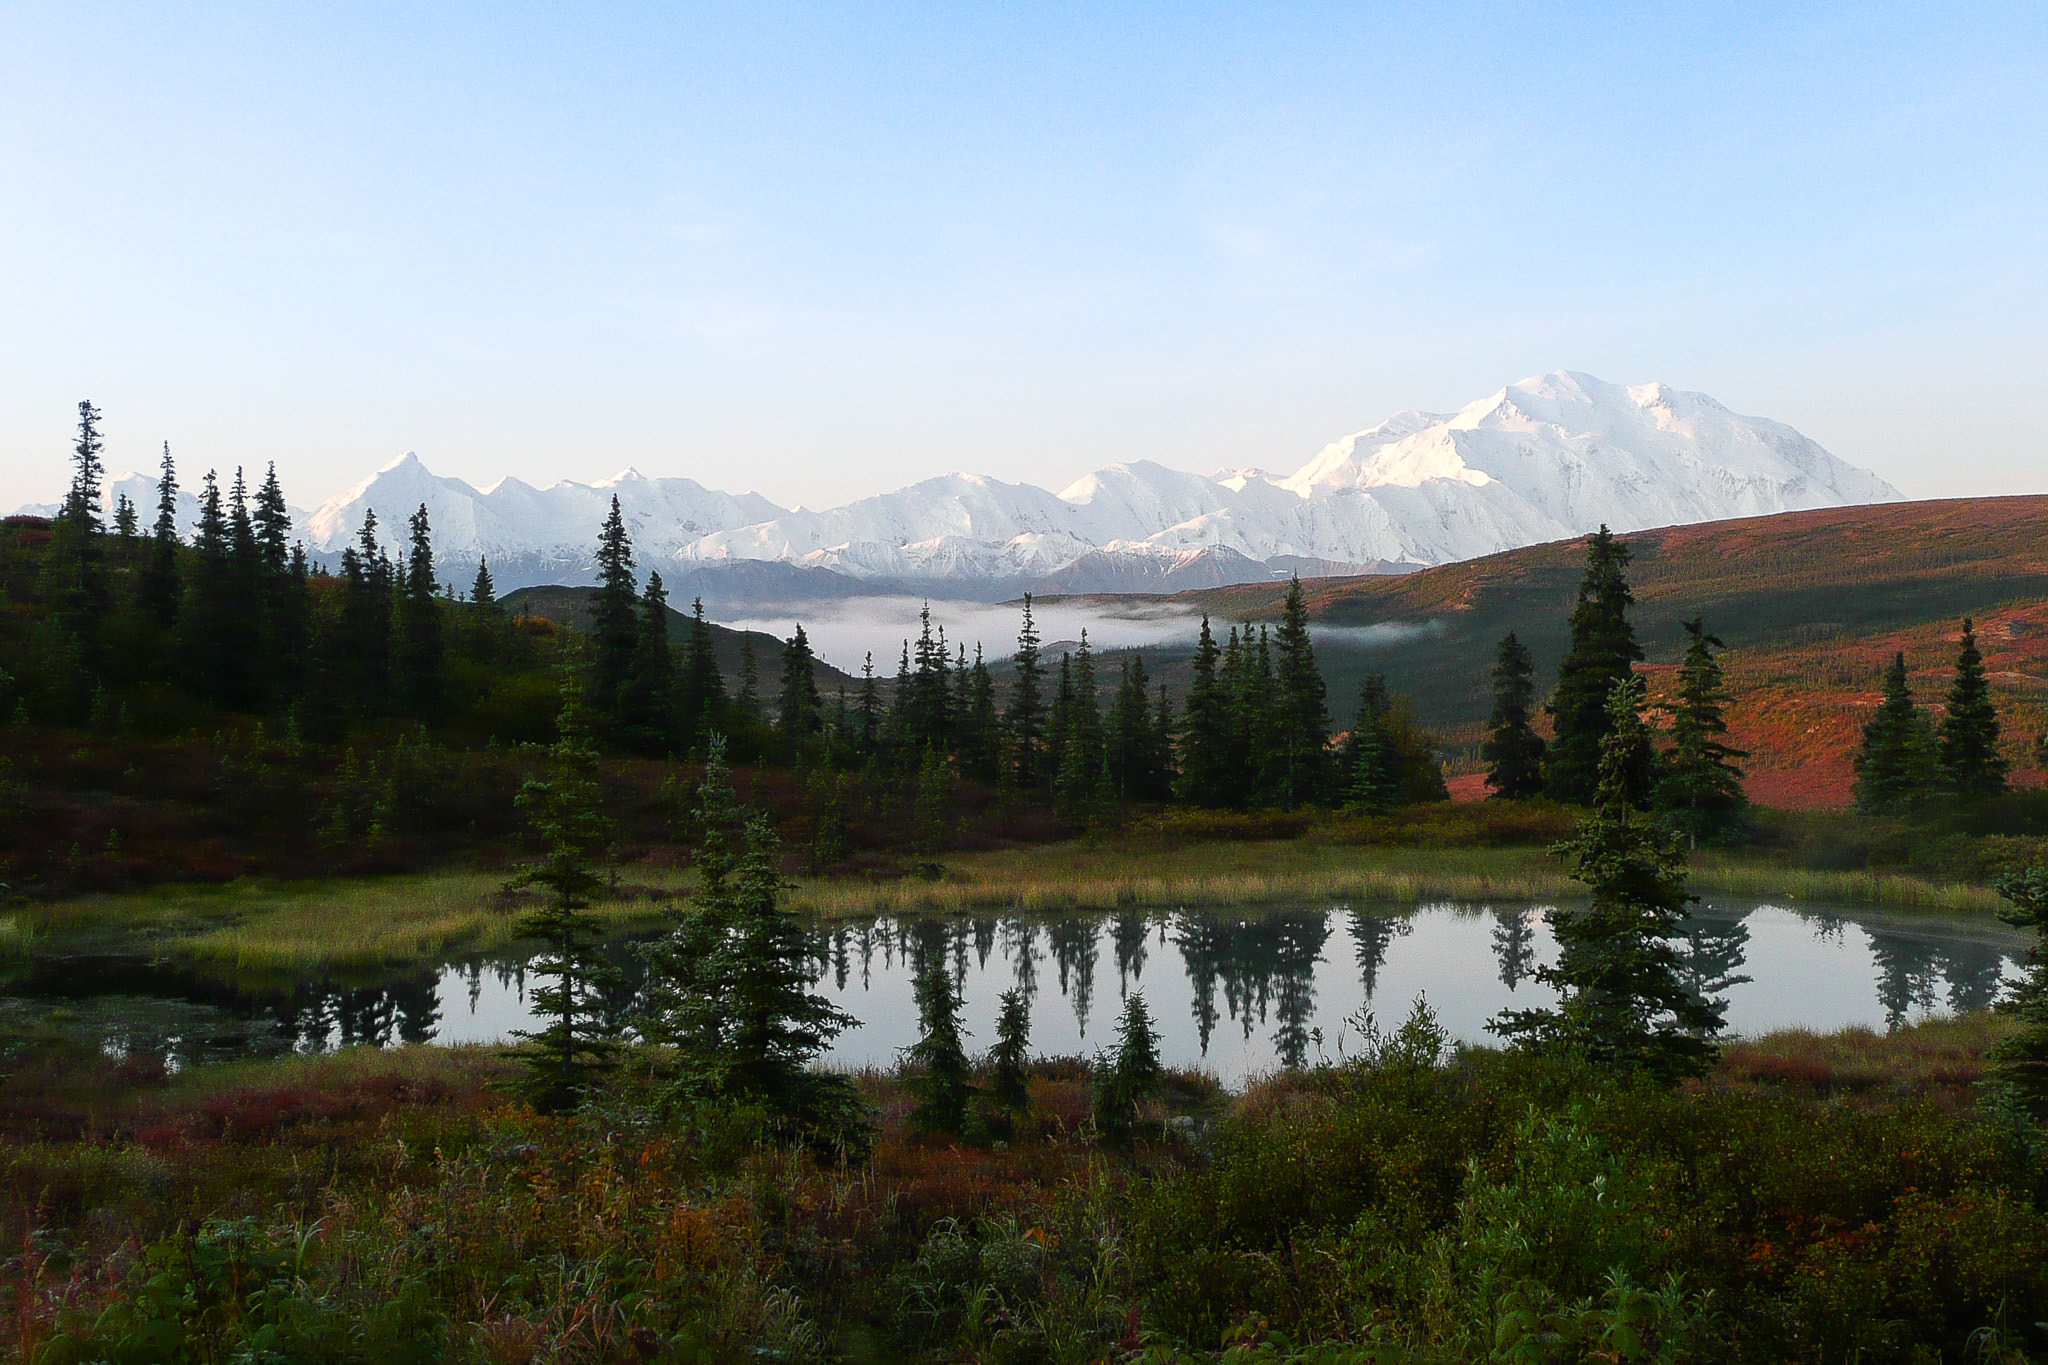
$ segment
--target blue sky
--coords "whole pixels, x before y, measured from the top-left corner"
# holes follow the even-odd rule
[[[1447,410],[1535,371],[1574,367],[1627,383],[1656,378],[1792,424],[1917,495],[2048,490],[2047,7],[2038,5],[796,6],[290,6],[10,4],[0,11],[0,507],[57,494],[78,398],[104,408],[112,466],[147,466],[167,438],[187,472],[276,459],[292,500],[309,506],[404,451],[471,480],[597,478],[629,465],[819,506],[959,467],[1055,486],[1112,459],[1294,469],[1324,442],[1408,406]]]

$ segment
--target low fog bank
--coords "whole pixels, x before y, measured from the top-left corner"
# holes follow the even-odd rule
[[[836,667],[858,675],[866,653],[872,650],[877,675],[892,676],[904,642],[918,637],[920,610],[929,604],[935,632],[943,626],[949,650],[964,644],[971,658],[978,644],[989,662],[1013,656],[1022,615],[1019,605],[905,597],[853,598],[805,603],[801,612],[786,614],[764,612],[712,613],[720,624],[789,638],[801,623],[817,657]],[[1084,628],[1093,647],[1102,651],[1136,647],[1191,650],[1199,632],[1200,613],[1178,604],[1140,599],[1125,603],[1065,600],[1034,603],[1033,616],[1040,639],[1046,646],[1077,640]],[[1364,626],[1311,626],[1316,644],[1347,650],[1384,647],[1442,635],[1442,622],[1382,623]],[[1229,622],[1217,619],[1211,625],[1219,638],[1227,632]]]

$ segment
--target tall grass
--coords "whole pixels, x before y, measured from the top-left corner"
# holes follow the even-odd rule
[[[59,933],[130,940],[145,938],[180,958],[257,973],[377,966],[430,959],[456,949],[491,951],[511,945],[525,902],[502,896],[505,872],[474,871],[356,880],[282,884],[243,882],[226,887],[86,898],[43,910],[43,927]],[[654,919],[664,887],[641,885],[602,901],[593,912],[621,929]]]
[[[1723,854],[1700,854],[1693,861],[1692,887],[1697,892],[1791,900],[1994,914],[2003,902],[1997,892],[1987,887],[1902,874],[1860,870],[1833,871],[1795,868]]]
[[[1167,850],[1066,845],[960,859],[940,881],[818,882],[801,885],[792,900],[797,908],[826,918],[899,913],[955,913],[992,910],[1044,912],[1081,908],[1226,906],[1259,902],[1357,900],[1417,903],[1434,900],[1541,900],[1571,894],[1575,887],[1555,862],[1532,850],[1391,850],[1304,844],[1232,844]]]
[[[26,914],[0,915],[0,962],[24,960],[31,955],[37,935],[34,921]]]

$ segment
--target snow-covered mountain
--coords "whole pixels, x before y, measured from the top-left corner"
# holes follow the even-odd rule
[[[982,597],[1036,588],[1074,592],[1156,590],[1256,580],[1286,572],[1368,572],[1439,563],[1584,533],[1604,523],[1620,530],[1900,498],[1896,489],[1779,422],[1735,414],[1708,396],[1651,384],[1630,387],[1560,371],[1515,383],[1450,415],[1408,411],[1331,444],[1287,478],[1248,468],[1203,477],[1142,460],[1100,469],[1058,492],[960,472],[822,511],[781,508],[756,495],[715,492],[687,478],[649,478],[631,470],[607,481],[536,488],[511,478],[485,489],[432,474],[410,453],[304,517],[304,532],[315,553],[337,554],[374,508],[385,543],[396,547],[412,510],[426,504],[445,576],[485,555],[500,586],[587,580],[596,530],[617,495],[643,567],[659,569],[675,591],[720,596],[718,582],[746,583],[746,597],[913,590]],[[142,509],[154,507],[153,481],[136,475],[118,484]]]

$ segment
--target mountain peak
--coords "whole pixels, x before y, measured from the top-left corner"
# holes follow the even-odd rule
[[[821,571],[903,590],[982,592],[1058,582],[1067,590],[1156,588],[1194,570],[1241,582],[1302,563],[1341,573],[1348,566],[1439,563],[1582,534],[1605,522],[1617,531],[1898,498],[1897,490],[1779,422],[1739,415],[1709,397],[1656,382],[1622,386],[1579,371],[1557,370],[1516,381],[1448,415],[1409,409],[1331,442],[1287,479],[1250,465],[1199,476],[1145,458],[1107,464],[1055,492],[964,470],[822,511],[780,507],[757,495],[719,492],[682,477],[651,476],[631,467],[596,484],[566,480],[541,488],[508,476],[484,489],[433,473],[410,450],[302,520],[309,549],[335,554],[373,510],[388,538],[424,503],[438,554],[453,563],[488,554],[501,585],[588,580],[598,527],[616,496],[637,543],[642,566],[669,577],[736,562],[778,563],[794,574]]]

